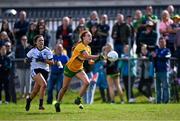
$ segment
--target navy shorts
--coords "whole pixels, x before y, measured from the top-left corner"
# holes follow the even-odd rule
[[[32,70],[31,74],[32,78],[39,73],[41,73],[45,80],[47,81],[49,72],[43,69],[40,68]]]

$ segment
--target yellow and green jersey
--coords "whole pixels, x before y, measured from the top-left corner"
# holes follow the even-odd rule
[[[69,61],[68,61],[66,65],[67,65],[68,69],[74,72],[78,72],[78,71],[83,69],[83,64],[85,59],[82,54],[85,50],[88,54],[91,54],[91,49],[88,45],[84,45],[81,41],[75,48],[72,54],[72,56]]]

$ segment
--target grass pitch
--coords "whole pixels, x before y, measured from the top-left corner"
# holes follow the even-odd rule
[[[85,105],[83,110],[79,109],[77,105],[73,104],[72,104],[77,93],[73,93],[69,92],[64,98],[64,100],[62,104],[61,105],[61,110],[63,110],[59,113],[55,113],[54,105],[48,105],[46,104],[44,105],[45,109],[44,111],[39,111],[38,108],[38,99],[33,100],[32,102],[30,111],[28,112],[25,111],[25,99],[18,101],[18,104],[10,104],[8,105],[4,104],[0,105],[0,121],[54,121],[130,121],[128,120],[135,121],[180,121],[180,104],[144,104],[140,103],[134,104],[101,104],[100,101],[95,101],[95,103],[91,105]]]

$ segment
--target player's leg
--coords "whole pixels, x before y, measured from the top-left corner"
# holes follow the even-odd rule
[[[123,91],[121,86],[120,83],[120,77],[118,76],[114,78],[114,81],[116,88],[121,100],[121,103],[124,103],[123,95]]]
[[[69,86],[70,82],[72,78],[65,76],[64,75],[63,85],[60,91],[59,90],[57,101],[60,102],[61,101]]]
[[[55,105],[56,112],[60,112],[61,111],[60,106],[60,102],[62,99],[69,86],[70,82],[72,78],[70,77],[66,77],[68,76],[64,75],[63,85],[60,91],[59,91],[57,99],[57,103]]]
[[[43,100],[44,98],[47,85],[46,80],[48,78],[44,77],[46,75],[44,73],[46,72],[41,71],[43,72],[40,72],[35,76],[33,78],[40,86],[40,91],[39,89],[40,92],[39,99],[40,97],[39,102],[39,108],[40,110],[44,110],[43,104]],[[48,76],[48,71],[47,74]]]
[[[107,76],[107,80],[108,84],[110,97],[111,99],[111,103],[114,103],[114,94],[113,83],[113,79],[109,76]]]
[[[32,100],[37,94],[39,92],[40,86],[36,81],[33,88],[33,89],[29,97],[27,97],[26,102],[26,108],[25,106],[26,111],[29,111],[30,107],[30,104]]]
[[[88,77],[84,71],[82,71],[78,73],[77,72],[76,77],[83,81],[83,84],[80,90],[79,95],[81,98],[83,96],[87,89],[90,82]]]
[[[78,73],[77,72],[76,77],[83,81],[83,85],[82,85],[79,93],[79,97],[77,97],[77,100],[76,98],[74,103],[81,106],[79,108],[83,109],[83,107],[81,103],[81,98],[85,93],[88,87],[90,82],[88,77],[86,73],[83,71],[82,71]]]

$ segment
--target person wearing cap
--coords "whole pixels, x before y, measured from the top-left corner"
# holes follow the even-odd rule
[[[173,23],[171,24],[170,25],[168,29],[169,35],[168,33],[167,44],[167,48],[169,48],[172,54],[174,54],[175,51],[174,44],[176,33],[180,28],[180,16],[178,15],[177,15],[173,16],[172,20],[173,18]],[[175,55],[171,55],[173,56]]]
[[[149,51],[151,51],[155,48],[157,39],[157,32],[153,30],[154,23],[152,21],[148,21],[146,24],[146,30],[141,32],[139,38],[140,45],[146,44]]]

